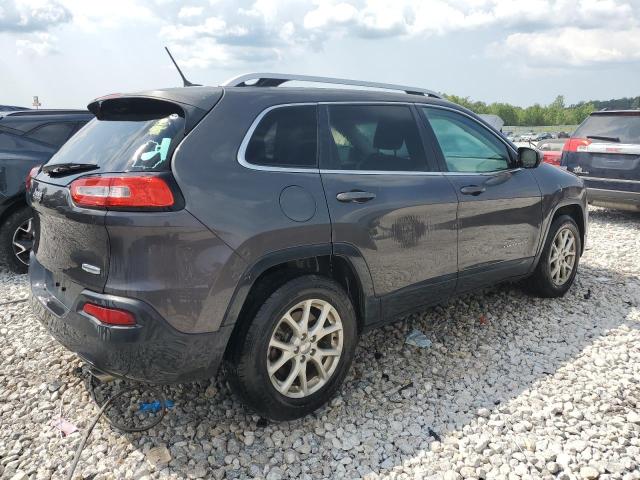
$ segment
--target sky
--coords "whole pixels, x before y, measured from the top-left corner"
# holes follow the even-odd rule
[[[44,108],[82,108],[93,98],[110,93],[127,92],[182,85],[181,80],[162,47],[168,46],[191,82],[215,86],[236,75],[251,72],[279,72],[350,78],[416,86],[488,102],[505,102],[523,106],[551,103],[557,95],[564,95],[568,104],[591,99],[605,99],[640,95],[640,0],[251,0],[0,0],[0,104],[29,106],[36,94]]]

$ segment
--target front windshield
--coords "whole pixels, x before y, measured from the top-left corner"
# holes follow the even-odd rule
[[[97,164],[102,171],[116,172],[169,170],[171,155],[184,135],[185,119],[181,116],[174,113],[160,118],[137,118],[133,116],[124,120],[120,117],[116,120],[102,119],[93,119],[67,142],[50,161],[48,165],[65,163],[88,164]]]

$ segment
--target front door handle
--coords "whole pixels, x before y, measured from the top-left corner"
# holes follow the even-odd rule
[[[343,192],[336,194],[336,199],[341,202],[350,203],[363,203],[371,200],[376,198],[376,195],[374,193],[356,190],[353,191]]]
[[[485,192],[486,188],[482,186],[473,185],[469,185],[461,188],[461,193],[465,195],[471,195],[475,196],[479,195],[484,192]]]

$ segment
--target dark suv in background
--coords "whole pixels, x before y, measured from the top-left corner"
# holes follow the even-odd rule
[[[33,238],[31,209],[27,205],[25,194],[25,180],[30,170],[34,167],[46,163],[57,150],[80,128],[94,116],[90,112],[81,110],[25,110],[0,112],[0,263],[19,273],[23,273],[27,271]]]
[[[184,382],[213,375],[223,361],[233,390],[259,414],[277,419],[295,418],[313,411],[329,399],[345,379],[360,334],[415,309],[443,301],[451,296],[501,282],[527,278],[527,287],[544,298],[564,295],[574,281],[587,230],[586,192],[579,177],[544,163],[536,150],[516,147],[476,115],[423,89],[317,77],[246,75],[219,87],[178,88],[99,98],[88,106],[96,117],[33,176],[28,197],[35,210],[36,236],[30,271],[33,309],[54,337],[100,371],[141,381]],[[288,88],[277,86],[291,79],[393,89],[395,93],[364,89]]]
[[[560,165],[584,179],[588,192],[588,200],[591,204],[623,210],[640,211],[640,110],[623,110],[611,111],[603,110],[591,114],[577,129],[564,146]]]

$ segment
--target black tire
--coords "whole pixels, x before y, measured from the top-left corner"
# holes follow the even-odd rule
[[[327,278],[314,275],[309,275],[290,280],[268,297],[260,307],[253,319],[245,319],[252,323],[234,339],[226,359],[226,367],[229,383],[233,391],[248,406],[264,417],[274,420],[289,420],[302,417],[314,411],[329,401],[342,384],[351,364],[358,339],[358,335],[355,312],[349,297],[337,283]],[[330,303],[338,313],[342,324],[343,341],[341,355],[332,374],[320,389],[303,398],[291,398],[280,393],[273,384],[267,371],[267,355],[272,335],[283,315],[299,303],[309,299],[319,299]]]
[[[23,263],[15,254],[13,243],[14,235],[19,228],[33,216],[31,208],[26,206],[20,208],[9,215],[0,227],[0,264],[7,266],[12,271],[16,273],[27,273],[28,269],[28,264]],[[28,255],[27,260],[28,263]]]
[[[570,216],[562,215],[553,221],[548,234],[541,257],[535,270],[531,277],[523,282],[525,287],[532,293],[538,296],[546,298],[555,298],[564,296],[573,283],[578,267],[580,256],[582,249],[580,232],[576,223]],[[551,273],[549,258],[554,240],[559,231],[566,228],[570,230],[573,234],[576,244],[576,255],[572,270],[565,282],[559,285],[553,281]]]

